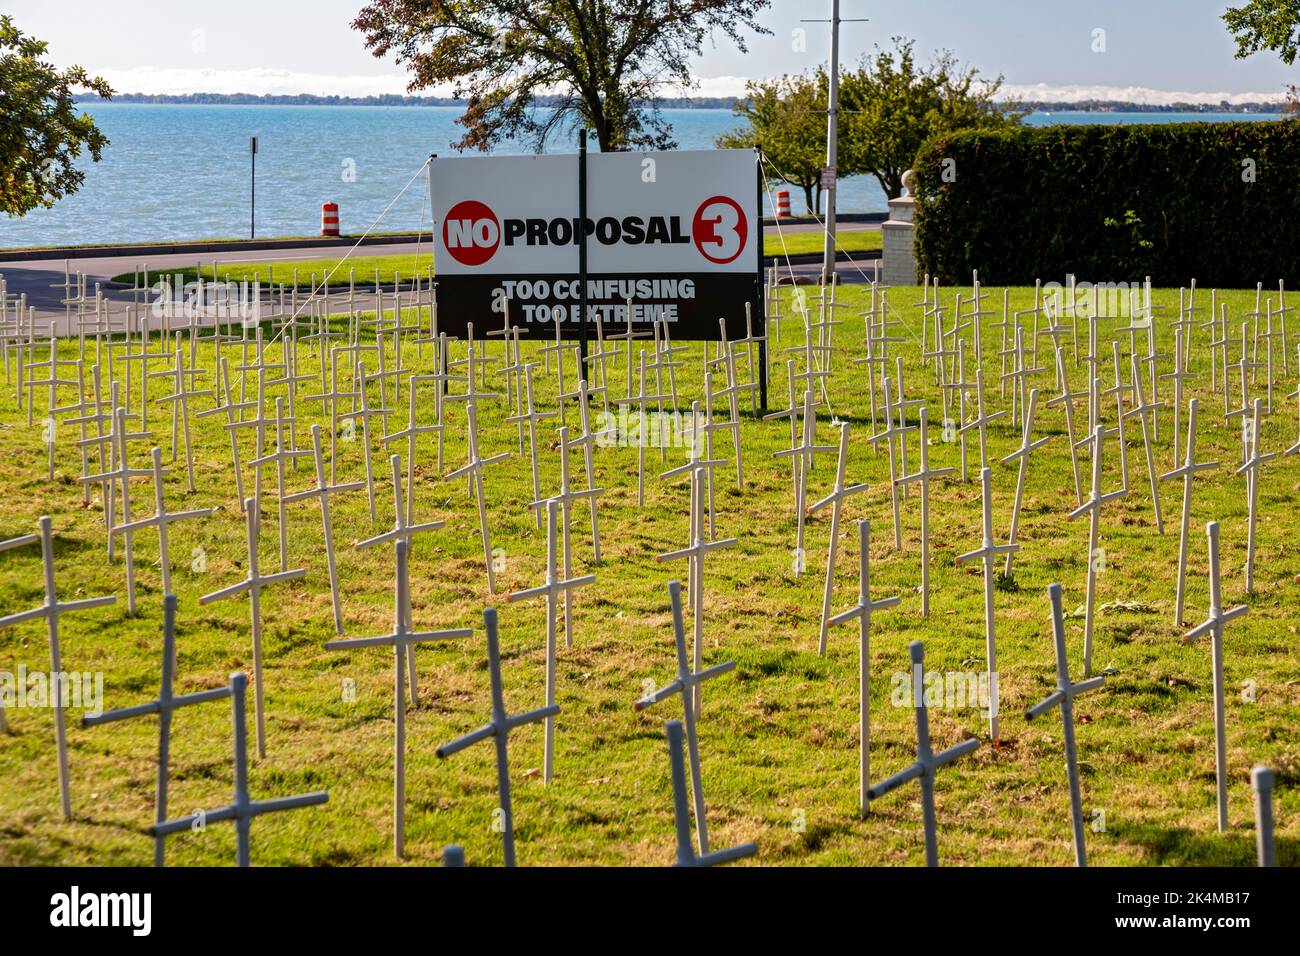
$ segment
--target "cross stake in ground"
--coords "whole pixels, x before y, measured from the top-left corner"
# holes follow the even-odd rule
[[[871,617],[874,612],[896,606],[900,603],[900,597],[894,596],[873,601],[870,596],[869,556],[870,536],[870,522],[864,519],[858,522],[860,547],[859,552],[860,582],[858,604],[830,619],[831,627],[857,619],[859,623],[859,699],[860,771],[859,776],[860,812],[864,817],[869,813],[870,755],[870,660],[869,656]]]
[[[42,555],[45,603],[33,609],[0,618],[0,629],[28,621],[42,618],[46,621],[50,660],[50,701],[54,714],[61,807],[65,821],[71,821],[72,817],[67,749],[64,695],[65,680],[63,675],[59,625],[62,614],[115,604],[116,597],[108,596],[68,602],[59,601],[55,587],[52,524],[48,515],[38,519],[38,533],[0,542],[0,551],[40,543]]]
[[[157,699],[143,704],[83,717],[81,726],[90,727],[126,719],[157,714],[159,718],[159,737],[155,801],[155,822],[160,824],[166,821],[169,783],[169,762],[172,715],[174,711],[183,707],[228,698],[230,694],[230,687],[223,687],[177,696],[173,692],[175,651],[175,617],[177,597],[169,594],[164,597],[164,619],[161,687]],[[154,866],[164,866],[165,840],[158,836],[155,840]]]
[[[840,522],[844,500],[850,496],[864,492],[869,488],[867,484],[846,486],[846,475],[850,428],[846,422],[840,426],[840,439],[835,486],[831,494],[811,505],[808,512],[815,513],[829,504],[833,506],[829,537],[827,567],[824,588],[818,654],[825,656],[830,621]]]
[[[670,581],[668,585],[672,614],[677,657],[678,678],[670,683],[649,693],[633,706],[638,712],[675,695],[681,695],[683,703],[685,726],[691,776],[691,783],[700,855],[708,855],[709,847],[706,811],[702,788],[702,776],[699,753],[696,715],[691,702],[693,688],[709,679],[732,671],[735,667],[735,661],[729,661],[699,672],[692,671],[687,652],[679,581]]]
[[[306,568],[301,568],[265,575],[260,575],[259,554],[260,517],[252,497],[244,502],[247,528],[247,549],[248,577],[241,582],[203,596],[198,601],[202,605],[247,593],[249,597],[253,656],[253,672],[255,707],[255,729],[258,758],[265,757],[265,741],[264,674],[262,666],[262,630],[261,595],[263,588],[272,584],[293,580],[306,575]]]
[[[1074,726],[1073,703],[1075,697],[1101,687],[1105,678],[1100,676],[1075,683],[1071,683],[1065,642],[1061,585],[1053,583],[1048,588],[1052,617],[1055,653],[1057,666],[1057,688],[1052,694],[1026,712],[1026,721],[1032,720],[1054,707],[1060,708],[1063,725],[1064,748],[1071,803],[1072,825],[1076,866],[1087,867],[1082,804]]]
[[[926,861],[928,867],[938,867],[938,857],[934,797],[934,779],[936,770],[978,749],[980,741],[974,737],[937,754],[932,753],[929,735],[928,714],[925,702],[924,661],[924,648],[921,642],[915,640],[909,644],[909,653],[913,669],[911,689],[915,711],[917,738],[917,760],[909,767],[868,789],[868,799],[874,800],[915,779],[919,779],[921,789]]]
[[[1184,481],[1178,566],[1176,588],[1175,626],[1182,626],[1185,603],[1185,588],[1193,479],[1197,472],[1217,468],[1221,462],[1196,462],[1195,457],[1198,408],[1198,400],[1194,398],[1188,402],[1188,433],[1185,448],[1186,459],[1183,466],[1160,476],[1160,480],[1182,477]]]
[[[1255,792],[1257,860],[1260,867],[1277,867],[1273,830],[1272,796],[1273,784],[1273,771],[1265,766],[1257,766],[1252,769],[1251,776],[1252,788]]]
[[[547,554],[546,581],[543,585],[508,595],[507,601],[512,602],[544,595],[547,603],[546,654],[546,704],[548,708],[555,704],[556,692],[556,678],[558,603],[559,595],[563,593],[567,609],[571,603],[573,588],[595,583],[595,574],[561,581],[558,567],[558,537],[557,528],[558,502],[552,498],[546,502]],[[543,776],[545,782],[549,783],[553,775],[555,721],[552,714],[545,721],[544,763]],[[567,645],[572,646],[571,630],[566,630]]]
[[[691,841],[690,820],[682,748],[683,729],[681,722],[672,719],[666,725],[673,788],[675,827],[677,842],[677,867],[706,867],[725,863],[751,856],[757,852],[757,846],[750,842],[724,850],[696,854]]]
[[[332,597],[335,629],[339,636],[344,632],[333,538],[330,505],[331,495],[361,489],[366,483],[360,481],[343,484],[328,485],[326,480],[319,424],[312,424],[311,431],[317,483],[315,487],[286,496],[283,500],[290,502],[316,497],[320,504],[328,573]]]
[[[1248,429],[1249,445],[1249,456],[1242,466],[1235,471],[1237,475],[1248,474],[1248,543],[1245,570],[1245,585],[1247,594],[1254,594],[1254,583],[1253,574],[1256,545],[1256,529],[1258,521],[1258,505],[1260,466],[1277,457],[1277,452],[1260,455],[1262,400],[1257,398],[1253,401],[1253,418]]]
[[[1210,607],[1207,620],[1187,633],[1185,639],[1191,642],[1208,633],[1211,638],[1215,735],[1218,829],[1225,833],[1228,827],[1227,802],[1226,741],[1224,699],[1223,648],[1224,624],[1247,613],[1248,607],[1243,605],[1224,611],[1222,605],[1219,552],[1219,522],[1211,521],[1206,525],[1209,559]]]
[[[1011,555],[1018,551],[1020,546],[1016,544],[998,545],[994,539],[992,527],[992,516],[991,469],[984,467],[981,471],[983,526],[982,548],[957,556],[958,565],[978,559],[983,559],[984,569],[985,613],[987,668],[990,696],[988,711],[991,741],[996,745],[1000,739],[998,716],[998,678],[994,608],[995,574],[994,566],[999,555]]]
[[[917,472],[898,479],[896,483],[905,486],[913,482],[919,482],[921,486],[921,578],[922,616],[928,618],[929,612],[929,488],[931,480],[951,474],[957,470],[953,467],[934,469],[929,468],[928,408],[923,406],[920,410],[920,466]]]
[[[1104,559],[1099,552],[1099,524],[1101,507],[1107,503],[1125,496],[1128,489],[1122,489],[1106,494],[1101,493],[1104,427],[1099,425],[1094,429],[1091,497],[1067,516],[1071,521],[1087,512],[1090,516],[1087,587],[1085,613],[1084,678],[1091,676],[1091,665],[1093,645],[1093,628],[1096,600],[1096,577],[1099,567],[1104,565]]]
[[[164,483],[160,448],[154,447],[152,451],[153,474],[155,494],[155,513],[152,517],[114,526],[112,534],[127,534],[148,527],[156,527],[158,533],[163,594],[174,593],[171,586],[171,565],[169,547],[169,528],[172,523],[183,520],[210,516],[213,509],[207,508],[178,512],[167,512],[164,497]]]
[[[202,811],[180,818],[153,825],[149,828],[150,835],[161,838],[191,830],[202,830],[207,824],[230,820],[234,822],[237,840],[237,865],[244,868],[250,865],[250,836],[251,820],[263,814],[323,804],[328,801],[328,792],[316,792],[287,797],[262,800],[251,800],[248,790],[248,770],[246,728],[244,709],[247,678],[245,674],[237,672],[230,676],[229,692],[232,702],[234,785],[234,798],[232,804],[214,810]]]
[[[394,743],[395,765],[394,788],[394,854],[399,859],[404,856],[405,772],[406,732],[405,728],[407,655],[412,653],[416,643],[446,640],[472,636],[472,629],[419,632],[411,630],[411,614],[409,592],[408,541],[399,538],[395,543],[396,564],[393,632],[381,636],[330,641],[323,646],[328,650],[347,650],[379,646],[392,646],[394,653],[394,702],[395,722]]]
[[[500,821],[506,867],[516,863],[513,830],[507,741],[509,732],[518,727],[559,714],[560,707],[553,705],[516,715],[507,714],[503,700],[501,679],[497,613],[494,608],[486,608],[484,613],[492,702],[492,717],[489,723],[439,748],[436,753],[439,758],[446,758],[484,739],[493,738],[495,743]]]

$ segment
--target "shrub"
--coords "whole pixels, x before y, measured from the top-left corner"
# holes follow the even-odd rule
[[[1286,121],[1112,126],[1050,126],[1001,131],[972,131],[936,137],[923,146],[916,163],[918,267],[947,283],[968,282],[973,268],[990,284],[1032,284],[1036,278],[1064,283],[1067,273],[1089,282],[1139,282],[1149,275],[1157,287],[1185,286],[1193,277],[1204,287],[1247,288],[1292,278],[1300,254],[1300,125]]]

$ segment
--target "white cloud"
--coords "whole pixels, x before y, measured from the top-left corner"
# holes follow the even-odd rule
[[[342,76],[294,72],[285,70],[258,68],[231,70],[204,68],[162,68],[149,66],[126,69],[103,69],[90,71],[104,78],[116,92],[127,93],[177,95],[190,93],[251,94],[291,95],[298,94],[364,96],[406,93],[407,77],[401,74],[381,75],[350,75]],[[426,90],[424,95],[440,95]]]
[[[406,93],[407,77],[401,73],[373,75],[330,75],[261,68],[233,70],[205,68],[164,68],[150,66],[127,69],[103,69],[91,71],[107,80],[116,92],[141,94],[234,93],[284,95],[305,94],[351,96],[371,96]],[[1008,96],[1023,100],[1073,102],[1084,100],[1106,100],[1165,106],[1176,102],[1215,105],[1225,101],[1234,105],[1249,102],[1276,102],[1283,98],[1280,91],[1238,93],[1173,91],[1133,86],[1127,87],[1036,84],[1007,84],[1003,89]],[[697,78],[697,85],[687,90],[667,85],[662,92],[668,96],[729,97],[743,95],[748,77],[726,75]],[[449,96],[450,89],[420,90],[420,96]]]
[[[1065,102],[1077,102],[1089,100],[1117,101],[1156,106],[1165,106],[1179,103],[1217,105],[1223,102],[1236,105],[1253,102],[1278,102],[1284,98],[1281,91],[1236,93],[1212,92],[1169,91],[1137,86],[1119,87],[1111,86],[1053,85],[1041,84],[1007,84],[1002,88],[1006,96],[1024,101]]]

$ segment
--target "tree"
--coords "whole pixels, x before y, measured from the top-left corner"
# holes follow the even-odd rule
[[[21,216],[39,206],[49,207],[62,197],[76,191],[84,180],[84,172],[73,165],[84,147],[95,162],[100,161],[102,150],[109,142],[88,114],[75,112],[73,89],[88,88],[107,100],[113,92],[104,79],[90,77],[82,67],[74,66],[61,71],[43,59],[48,45],[18,31],[10,16],[0,16],[0,207],[10,218]]]
[[[894,50],[877,49],[873,59],[864,58],[856,71],[846,72],[841,80],[841,123],[838,167],[841,175],[873,174],[890,199],[902,194],[902,175],[910,168],[922,143],[932,135],[970,128],[1002,128],[1017,125],[1026,113],[1013,105],[995,101],[1002,88],[1002,77],[982,81],[976,69],[962,67],[951,53],[941,51],[927,68],[917,65],[911,41],[894,37]]]
[[[1276,51],[1286,65],[1293,65],[1300,50],[1300,0],[1250,0],[1243,7],[1229,7],[1222,17],[1237,42],[1237,58],[1245,58],[1264,49]]]
[[[454,147],[486,151],[506,139],[524,139],[540,151],[552,131],[581,122],[593,131],[601,151],[673,147],[670,127],[653,103],[662,86],[690,87],[693,82],[689,68],[692,57],[702,55],[704,38],[721,31],[745,53],[744,30],[768,33],[755,19],[771,0],[371,0],[352,23],[376,57],[393,56],[412,71],[408,92],[449,84],[455,96],[468,100],[467,110],[457,121],[466,131]],[[555,108],[535,108],[538,94],[556,94],[561,97]]]
[[[826,148],[826,104],[828,77],[823,69],[815,73],[791,75],[772,80],[748,82],[745,95],[734,107],[735,114],[749,124],[721,135],[715,140],[719,148],[761,148],[768,161],[763,168],[768,182],[783,181],[803,190],[807,213],[820,212],[820,171],[825,162]]]

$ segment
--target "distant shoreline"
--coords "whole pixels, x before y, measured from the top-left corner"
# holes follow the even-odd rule
[[[440,97],[390,95],[356,97],[306,94],[275,95],[198,93],[182,94],[157,94],[119,93],[106,102],[93,93],[77,95],[78,104],[109,103],[168,105],[334,106],[415,107],[466,107],[465,100]],[[1017,107],[1038,112],[1108,113],[1173,113],[1238,114],[1244,115],[1281,113],[1286,104],[1280,101],[1237,104],[1220,103],[1216,104],[1177,103],[1160,105],[1115,101],[1089,101],[1067,102],[1019,101]],[[735,97],[682,97],[658,99],[654,104],[662,109],[732,110],[739,99]],[[543,108],[554,105],[554,97],[538,97],[537,105]]]

